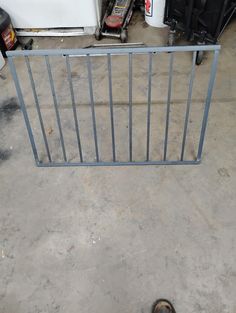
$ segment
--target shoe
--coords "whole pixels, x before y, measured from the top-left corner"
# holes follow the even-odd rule
[[[176,313],[176,312],[173,306],[170,301],[164,299],[160,299],[158,300],[154,303],[152,313]]]

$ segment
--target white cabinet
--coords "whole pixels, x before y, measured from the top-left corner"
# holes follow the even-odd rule
[[[72,32],[77,30],[80,28],[85,32],[90,33],[94,31],[100,19],[101,5],[101,0],[0,0],[0,7],[7,11],[11,17],[13,24],[15,28],[27,30],[32,29],[50,29],[56,32],[60,29],[60,33],[64,28],[64,32]]]

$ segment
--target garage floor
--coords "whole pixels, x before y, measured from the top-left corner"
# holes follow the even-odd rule
[[[173,301],[178,312],[236,313],[236,245],[235,241],[236,193],[235,139],[236,101],[236,41],[236,21],[227,30],[221,40],[222,49],[202,165],[197,166],[102,168],[71,168],[39,169],[34,166],[25,127],[15,99],[15,90],[7,67],[1,72],[0,117],[0,215],[0,313],[6,313],[84,313],[88,312],[119,313],[148,313],[157,298],[166,297]],[[147,27],[138,15],[133,19],[129,33],[131,42],[142,41],[149,45],[165,45],[167,31]],[[35,48],[84,47],[94,42],[92,37],[75,38],[35,38]],[[209,59],[200,67],[204,77]],[[113,42],[107,39],[102,42]],[[186,66],[182,63],[183,72]]]

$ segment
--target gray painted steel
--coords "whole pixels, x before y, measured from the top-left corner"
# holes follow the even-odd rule
[[[144,165],[188,165],[199,164],[201,160],[212,94],[216,73],[220,46],[216,45],[210,46],[189,46],[167,47],[112,48],[78,49],[71,50],[67,49],[55,50],[11,51],[7,52],[9,63],[28,133],[34,156],[37,166],[41,167],[78,166],[111,166]],[[168,160],[170,112],[171,112],[172,81],[174,66],[174,55],[179,52],[188,52],[193,54],[192,65],[189,82],[186,110],[184,120],[183,132],[179,159],[173,160]],[[150,160],[150,138],[152,95],[153,67],[153,55],[158,53],[169,53],[168,86],[167,102],[166,103],[165,132],[163,140],[164,145],[163,150],[163,159],[155,160]],[[214,55],[210,74],[209,83],[201,128],[197,157],[192,160],[185,160],[185,151],[192,97],[195,74],[195,66],[197,51],[212,51]],[[128,159],[123,161],[117,161],[116,144],[116,130],[114,120],[114,108],[112,70],[112,61],[111,56],[118,55],[127,56],[128,64]],[[133,75],[134,67],[133,56],[143,54],[148,56],[148,82],[146,128],[146,158],[142,161],[137,161],[133,152],[133,96],[134,92]],[[111,143],[105,143],[111,145],[112,161],[107,162],[101,159],[99,148],[98,128],[96,114],[96,104],[94,98],[93,75],[91,63],[91,59],[98,56],[104,56],[107,58],[106,69],[108,75],[109,107],[111,139]],[[89,93],[93,136],[93,147],[95,154],[95,162],[87,162],[84,158],[83,146],[81,143],[81,126],[78,120],[78,114],[72,77],[72,71],[70,57],[86,57],[87,76]],[[60,162],[52,160],[52,152],[49,147],[48,141],[37,93],[34,78],[34,74],[30,62],[29,57],[40,57],[45,58],[47,72],[50,90],[52,95],[63,160]],[[77,142],[80,162],[70,162],[68,158],[61,119],[52,71],[52,65],[49,59],[56,56],[61,56],[65,57],[69,92],[73,115],[73,120]],[[14,61],[18,57],[24,57],[27,69],[38,116],[40,128],[48,160],[48,162],[42,161],[39,157],[31,124],[24,100],[23,94]]]

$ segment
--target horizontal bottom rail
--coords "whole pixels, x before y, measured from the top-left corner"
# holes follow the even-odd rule
[[[108,166],[106,167],[115,166],[136,166],[157,165],[197,165],[201,163],[201,160],[195,159],[197,160],[187,161],[177,161],[179,160],[173,161],[156,161],[136,162],[89,162],[85,162],[81,163],[81,162],[76,163],[71,162],[59,163],[50,162],[52,163],[43,163],[39,162],[35,164],[39,167],[64,167],[83,166],[83,167],[90,166],[95,166],[93,167],[100,166]]]

